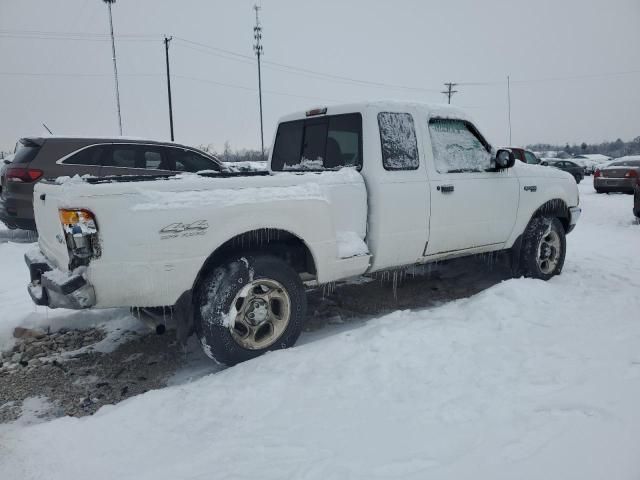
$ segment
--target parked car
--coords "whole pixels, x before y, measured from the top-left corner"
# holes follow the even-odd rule
[[[1,194],[0,211],[0,220],[11,228],[36,229],[33,211],[33,193],[34,185],[43,178],[54,178],[62,176],[88,175],[95,176],[124,175],[171,175],[177,172],[195,172],[201,170],[221,170],[221,165],[219,161],[205,153],[193,148],[177,144],[136,139],[114,138],[53,137],[26,137],[19,141],[13,161],[5,170]]]
[[[614,192],[633,193],[640,180],[640,156],[628,156],[619,158],[612,162],[606,167],[597,169],[594,175],[594,187],[597,193]]]
[[[572,161],[579,164],[585,168],[585,175],[592,175],[601,163],[606,162],[611,160],[611,158],[605,155],[599,154],[581,154],[583,155],[578,155],[572,158]]]
[[[127,306],[159,328],[169,314],[176,321],[180,340],[195,332],[206,354],[221,363],[234,364],[295,343],[302,330],[307,306],[305,286],[317,286],[365,274],[393,271],[439,260],[497,251],[509,251],[515,273],[546,280],[561,272],[566,252],[565,235],[572,230],[580,215],[578,188],[572,178],[558,170],[519,163],[508,149],[494,150],[473,123],[458,108],[420,106],[412,103],[369,102],[320,108],[283,117],[277,129],[267,172],[185,176],[171,181],[152,179],[129,182],[99,179],[64,183],[40,182],[35,191],[39,246],[25,255],[31,278],[29,291],[35,304],[76,309]]]
[[[8,167],[8,165],[12,163],[14,155],[12,154],[0,160],[0,196],[1,196],[3,185],[4,187],[4,174],[6,170]]]
[[[520,147],[503,147],[510,149],[513,153],[516,159],[524,163],[531,164],[539,164],[540,160],[535,154],[535,153],[529,150],[524,149]]]
[[[573,162],[568,160],[558,159],[543,159],[539,165],[553,167],[570,173],[578,184],[584,179],[584,168],[577,164]]]

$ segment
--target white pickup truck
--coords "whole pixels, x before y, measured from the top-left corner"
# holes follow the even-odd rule
[[[455,257],[506,250],[510,252],[515,273],[546,280],[561,272],[565,256],[565,235],[572,230],[581,212],[576,182],[563,171],[516,162],[510,150],[494,150],[464,112],[448,107],[382,102],[332,106],[289,115],[280,120],[269,161],[269,172],[237,174],[206,172],[163,178],[116,177],[39,183],[34,192],[35,217],[39,234],[39,247],[25,255],[31,276],[29,291],[35,304],[66,308],[130,307],[162,329],[164,317],[174,317],[181,339],[195,331],[207,355],[220,362],[231,365],[274,349],[292,347],[301,332],[306,312],[305,288],[362,275]]]

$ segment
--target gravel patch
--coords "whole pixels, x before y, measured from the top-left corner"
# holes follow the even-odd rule
[[[12,351],[3,353],[0,368],[0,423],[10,422],[19,418],[22,413],[24,401],[36,397],[45,397],[51,406],[48,411],[39,413],[40,417],[46,419],[67,415],[79,417],[92,414],[104,405],[113,404],[135,395],[165,386],[167,380],[186,359],[185,351],[171,332],[163,336],[153,334],[141,335],[127,331],[131,339],[110,353],[101,353],[93,350],[92,346],[104,338],[105,333],[99,329],[77,330],[63,330],[51,333],[28,330],[28,335],[19,338]]]

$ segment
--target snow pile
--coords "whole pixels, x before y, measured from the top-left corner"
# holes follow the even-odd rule
[[[27,427],[16,424],[0,426],[0,471],[2,478],[93,479],[259,478],[352,479],[533,479],[639,479],[640,399],[640,322],[634,313],[640,311],[640,260],[637,250],[640,227],[633,222],[628,195],[595,196],[590,185],[580,185],[584,217],[568,239],[568,251],[564,274],[547,282],[528,279],[510,279],[469,298],[418,311],[398,311],[319,339],[306,333],[297,348],[276,352],[184,385],[152,391],[112,407],[105,407],[92,417],[60,419]],[[11,295],[27,302],[12,288]]]
[[[84,183],[86,179],[93,178],[97,178],[92,175],[86,174],[81,176],[77,174],[71,177],[69,176],[60,176],[55,179],[55,183],[59,185],[72,184],[80,184]]]
[[[237,162],[224,162],[223,165],[224,169],[230,172],[244,172],[267,171],[267,161],[239,161]]]
[[[363,239],[355,232],[351,231],[344,232],[337,232],[338,258],[346,258],[363,255],[368,255],[369,251],[367,246]]]
[[[132,210],[136,211],[149,210],[158,210],[192,208],[200,208],[211,206],[218,208],[247,204],[253,204],[265,202],[296,200],[315,200],[329,202],[318,184],[311,183],[306,185],[279,187],[264,187],[211,190],[168,192],[148,189],[140,190],[143,202],[133,205]]]

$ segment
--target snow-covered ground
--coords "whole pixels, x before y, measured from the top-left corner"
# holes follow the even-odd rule
[[[526,279],[509,279],[468,298],[412,311],[397,311],[338,330],[332,335],[304,334],[298,347],[271,354],[199,379],[143,394],[84,418],[63,418],[39,424],[21,422],[0,426],[0,478],[95,479],[350,479],[636,479],[640,478],[640,229],[631,214],[632,196],[595,194],[588,180],[580,186],[583,217],[569,239],[564,273],[548,282]],[[87,313],[55,312],[55,316],[32,306],[25,292],[26,273],[21,257],[27,245],[0,243],[0,346],[7,346],[13,326],[78,320]],[[93,322],[119,316],[109,311],[90,313]]]

